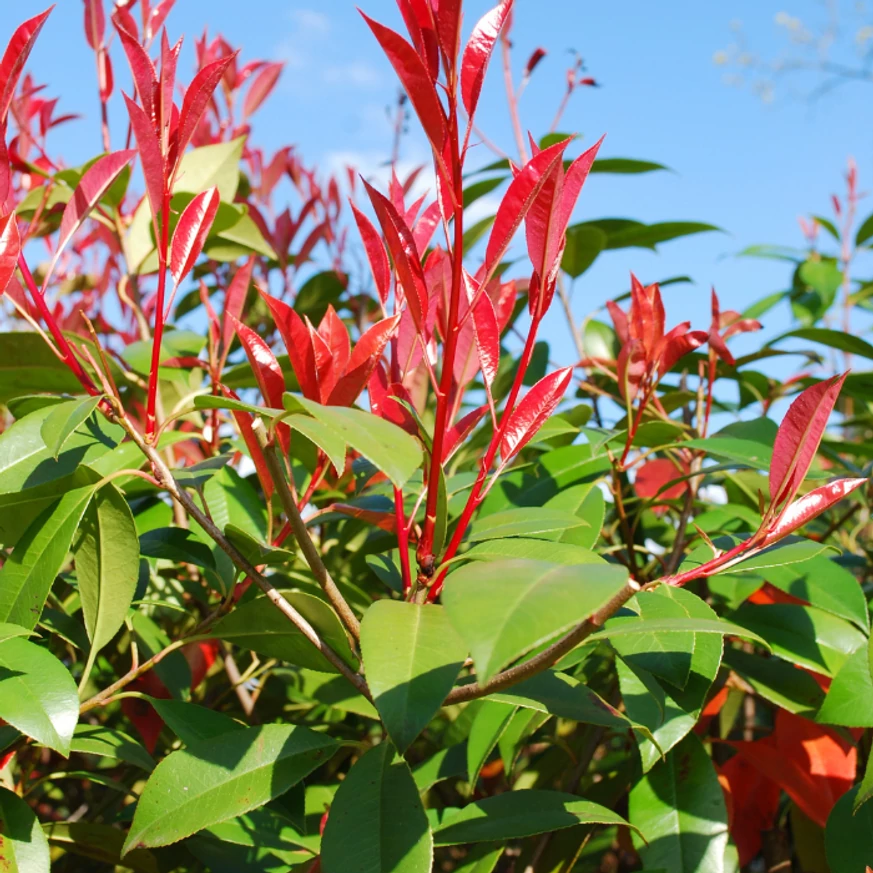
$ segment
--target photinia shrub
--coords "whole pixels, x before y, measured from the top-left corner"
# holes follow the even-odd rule
[[[195,42],[197,70],[187,82],[164,25],[174,0],[84,0],[84,35],[95,57],[103,153],[75,168],[53,152],[55,127],[70,120],[25,68],[48,11],[19,26],[0,60],[0,292],[5,331],[0,336],[0,820],[3,869],[365,873],[802,870],[862,873],[873,860],[873,650],[869,642],[872,377],[849,366],[873,358],[873,347],[850,331],[872,296],[851,268],[873,237],[873,219],[858,223],[855,168],[835,223],[816,217],[790,288],[741,313],[723,309],[714,290],[709,328],[669,321],[659,285],[638,280],[582,322],[573,310],[575,284],[606,251],[658,245],[715,227],[698,222],[572,221],[589,174],[643,174],[664,168],[650,161],[601,156],[603,139],[585,150],[557,130],[573,92],[597,84],[578,60],[570,67],[551,133],[525,136],[519,98],[547,52],[535,47],[516,86],[511,70],[512,0],[470,23],[457,0],[397,0],[406,35],[362,15],[399,79],[398,138],[408,111],[432,150],[432,166],[398,178],[397,149],[385,178],[326,177],[288,146],[269,156],[256,145],[252,120],[282,75],[282,64],[243,59],[221,36]],[[478,128],[477,110],[489,64],[503,63],[515,144],[506,152]],[[805,350],[807,369],[786,380],[755,370],[787,336],[833,348],[846,365]],[[786,298],[800,326],[741,356],[732,337],[752,345],[767,312]],[[561,345],[542,328],[555,303],[566,316],[575,354],[560,367]],[[473,223],[469,207],[499,190],[497,213]],[[110,130],[110,100],[126,106],[127,129]],[[816,227],[833,233],[839,254],[819,251]],[[841,306],[844,331],[827,326]]]

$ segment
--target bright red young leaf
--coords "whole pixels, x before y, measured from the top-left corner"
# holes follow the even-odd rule
[[[152,124],[144,110],[125,94],[123,94],[129,115],[131,125],[136,141],[145,180],[147,194],[151,208],[153,217],[159,216],[162,211],[165,181],[164,175],[165,167],[164,159],[160,147],[160,142]]]
[[[745,319],[737,312],[731,310],[722,312],[714,287],[711,292],[711,306],[712,318],[708,338],[708,342],[711,352],[731,367],[735,366],[735,359],[727,347],[725,340],[735,334],[761,330],[761,324],[755,319]]]
[[[350,201],[351,208],[360,234],[362,239],[378,295],[383,307],[387,306],[390,290],[390,263],[382,239],[370,220]]]
[[[158,110],[155,100],[158,95],[158,78],[154,64],[145,49],[140,43],[136,35],[126,28],[127,21],[116,12],[112,19],[126,55],[140,102],[153,131],[157,132]]]
[[[174,144],[171,153],[171,165],[177,169],[182,156],[193,136],[215,90],[227,69],[236,60],[237,52],[230,55],[211,62],[198,71],[187,89],[181,106]]]
[[[15,213],[0,218],[0,297],[4,294],[14,275],[21,248],[20,236]]]
[[[448,60],[448,67],[454,71],[460,49],[460,36],[462,16],[461,12],[462,0],[441,0],[436,10],[438,35],[440,44]]]
[[[399,325],[401,316],[397,315],[382,320],[365,332],[356,344],[342,374],[327,399],[327,405],[336,406],[351,406],[357,399],[366,387],[374,370],[378,364],[387,345]]]
[[[532,439],[560,402],[572,378],[573,368],[567,367],[545,376],[531,388],[512,413],[509,419],[500,444],[500,454],[505,464]]]
[[[84,27],[86,39],[89,45],[93,50],[97,51],[103,42],[105,30],[105,17],[103,7],[103,0],[84,0]]]
[[[770,472],[770,497],[774,506],[793,499],[805,478],[814,458],[828,422],[829,416],[835,405],[847,373],[844,373],[807,388],[791,404],[778,430],[774,444],[773,457]]]
[[[275,86],[284,67],[284,63],[269,63],[263,67],[253,80],[246,94],[243,104],[243,117],[248,118],[260,107],[270,94]]]
[[[482,374],[487,388],[490,388],[497,376],[500,356],[500,331],[491,297],[486,293],[479,294],[477,299],[473,279],[464,270],[463,279],[469,304],[472,305],[472,320],[476,347]]]
[[[0,62],[0,124],[4,126],[17,84],[22,71],[41,29],[54,6],[26,21],[18,27],[11,38]]]
[[[445,112],[430,74],[417,51],[399,34],[368,17],[365,13],[361,13],[395,70],[433,148],[437,154],[441,154],[446,136],[446,121]]]
[[[231,345],[234,332],[233,324],[227,316],[232,314],[236,319],[241,320],[243,310],[251,283],[252,273],[254,265],[254,256],[250,256],[246,263],[236,271],[225,294],[223,310],[224,314],[224,321],[222,329],[222,352],[219,369],[222,370],[226,361]]]
[[[774,543],[793,532],[834,505],[857,489],[866,484],[869,480],[865,478],[839,479],[838,480],[810,491],[785,507],[768,530],[763,546]]]
[[[499,35],[512,9],[513,0],[503,0],[500,4],[483,16],[476,25],[464,50],[461,63],[461,93],[464,106],[470,119],[474,116],[490,58]]]
[[[448,431],[444,441],[442,462],[444,463],[449,460],[455,451],[463,442],[490,409],[487,404],[479,407],[468,413],[455,423]]]
[[[511,182],[498,208],[486,250],[485,263],[485,281],[488,281],[508,248],[516,232],[545,184],[562,160],[564,151],[570,142],[569,138],[540,151],[526,164]]]
[[[137,152],[131,149],[108,154],[98,159],[83,175],[72,196],[66,205],[61,219],[58,242],[49,270],[51,272],[60,255],[75,233],[122,171]]]
[[[315,368],[315,361],[311,337],[307,326],[297,312],[287,304],[271,296],[261,289],[261,295],[267,304],[285,345],[291,365],[304,396],[310,399],[319,400],[318,380]]]
[[[373,206],[388,244],[406,301],[418,332],[423,330],[427,308],[427,289],[419,255],[410,229],[389,200],[364,180],[362,180]]]
[[[274,408],[283,409],[282,398],[285,388],[285,382],[283,373],[271,349],[257,333],[230,314],[230,319],[247,355],[265,402]]]
[[[647,500],[659,497],[665,500],[673,500],[682,496],[688,490],[688,481],[684,480],[669,484],[684,474],[671,459],[664,458],[648,461],[641,466],[637,472],[634,484],[635,491],[640,498]],[[670,508],[668,504],[661,503],[652,507],[656,513],[663,512]]]
[[[333,511],[365,522],[389,533],[396,533],[397,527],[397,519],[394,511],[380,511],[342,503],[332,503],[327,508]]]
[[[217,187],[212,187],[194,197],[185,209],[179,219],[174,232],[171,247],[170,268],[176,287],[193,267],[201,253],[218,209],[220,199]]]

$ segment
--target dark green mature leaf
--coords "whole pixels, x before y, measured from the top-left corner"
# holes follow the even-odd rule
[[[856,627],[837,617],[816,608],[794,604],[766,604],[762,605],[746,603],[732,615],[734,621],[763,637],[771,647],[775,654],[799,666],[832,676],[838,671],[853,652],[866,644],[866,638]]]
[[[302,633],[276,608],[266,596],[260,596],[239,606],[214,625],[213,632],[219,638],[269,657],[274,657],[295,665],[325,672],[337,671]],[[321,637],[351,666],[356,667],[356,660],[351,650],[348,639],[339,619],[329,605],[316,596],[296,590],[285,590],[281,593],[319,633]]]
[[[860,246],[869,241],[873,236],[873,214],[870,214],[861,224],[856,233],[855,242],[855,246]]]
[[[117,828],[110,825],[79,821],[80,822],[52,822],[43,828],[50,845],[61,848],[68,853],[117,868],[136,873],[160,873],[160,868],[154,855],[148,850],[138,849],[128,853],[122,864],[121,855],[125,834]]]
[[[227,715],[196,704],[170,699],[148,698],[149,702],[167,725],[187,747],[205,740],[215,738],[233,731],[243,730],[245,726]]]
[[[266,516],[263,502],[251,484],[230,466],[224,466],[219,473],[209,479],[203,489],[213,522],[223,531],[228,524],[232,524],[259,540],[263,540],[266,530]]]
[[[124,847],[125,852],[140,846],[148,847],[168,845],[210,826],[238,816],[263,805],[286,791],[331,757],[339,746],[335,740],[301,726],[266,725],[247,728],[195,743],[185,749],[171,753],[155,768],[142,793]]]
[[[101,396],[89,397],[72,400],[53,406],[41,426],[41,435],[53,458],[57,459],[63,447],[73,434],[75,430],[85,423],[95,411],[101,400]]]
[[[587,525],[585,521],[567,512],[553,509],[533,507],[521,509],[511,509],[481,517],[471,524],[467,539],[471,542],[477,542],[514,537],[542,538],[548,535]]]
[[[410,770],[387,741],[369,750],[354,765],[336,792],[323,836],[321,857],[323,873],[430,873],[432,865],[433,842],[429,824]]]
[[[58,359],[39,334],[31,332],[0,333],[0,403],[4,404],[12,398],[35,393],[74,394],[81,389],[81,385],[66,365]]]
[[[781,590],[826,611],[850,621],[865,631],[869,628],[869,614],[863,590],[856,578],[839,564],[823,555],[798,564],[769,568],[766,574],[767,581]]]
[[[588,686],[568,674],[547,670],[504,691],[489,695],[488,700],[535,710],[575,722],[596,725],[622,731],[642,728],[604,700]]]
[[[723,791],[711,762],[699,739],[691,733],[668,754],[666,761],[657,765],[630,791],[630,821],[636,825],[647,842],[635,839],[638,852],[647,868],[663,867],[673,873],[726,873],[725,854],[728,841],[727,815]]]
[[[842,331],[825,328],[808,327],[790,331],[771,341],[771,345],[783,339],[794,337],[805,339],[854,355],[873,360],[873,346],[861,338]]]
[[[215,560],[212,552],[207,545],[196,538],[191,531],[182,528],[164,527],[148,531],[140,537],[139,548],[143,556],[168,560],[180,563],[188,563],[208,569],[215,569]]]
[[[633,174],[638,174],[656,171],[665,171],[671,168],[659,163],[644,160],[625,158],[598,158],[592,166],[590,173]]]
[[[386,474],[396,486],[401,487],[421,465],[423,456],[419,443],[399,427],[370,413],[350,408],[323,406],[313,401],[292,395],[284,395],[291,411],[301,406],[321,423]]]
[[[475,786],[482,768],[497,745],[501,737],[518,709],[514,706],[502,704],[492,699],[485,699],[478,709],[473,720],[467,742],[467,778],[470,785]]]
[[[98,651],[110,641],[122,625],[136,590],[139,574],[139,541],[132,513],[123,495],[113,484],[109,483],[98,491],[83,516],[79,539],[76,545],[76,571],[85,625],[91,645],[86,671],[90,669]]]
[[[467,774],[466,741],[443,748],[413,769],[413,777],[419,791],[423,793],[439,782],[447,779],[466,778]]]
[[[604,824],[627,825],[626,821],[619,815],[600,805],[563,792],[530,789],[510,791],[484,799],[448,814],[434,831],[435,845],[452,845],[468,843],[501,841],[552,832],[580,824]]]
[[[660,759],[664,753],[672,749],[692,730],[698,719],[707,695],[721,663],[723,642],[718,635],[691,633],[693,643],[688,664],[688,671],[681,688],[674,686],[665,687],[646,669],[646,665],[661,666],[662,660],[651,661],[640,657],[638,648],[634,657],[623,656],[630,666],[619,660],[617,665],[623,701],[629,717],[646,726],[652,733],[652,739],[640,739],[639,748],[644,773],[648,772]],[[702,600],[684,589],[659,589],[661,597],[668,598],[691,619],[713,620],[716,613]],[[664,634],[657,637],[672,636]]]
[[[369,686],[375,703],[387,731],[399,752],[403,753],[436,713],[456,680],[466,657],[466,647],[450,623],[442,607],[381,600],[372,605],[365,614],[361,626],[361,650]]]
[[[504,560],[485,564],[477,562],[460,568],[449,576],[443,594],[443,603],[451,621],[469,648],[475,664],[480,682],[485,682],[503,667],[587,618],[612,598],[625,584],[628,574],[620,567],[603,564],[568,566],[521,560]]]
[[[0,718],[36,741],[67,756],[79,714],[79,701],[76,686],[70,673],[58,659],[43,647],[22,638],[11,638],[0,643]]]
[[[860,806],[868,802],[873,796],[873,750],[868,756],[868,758],[864,775],[858,789],[853,806],[853,811],[857,812]]]
[[[568,228],[565,248],[561,263],[562,268],[571,278],[576,279],[589,269],[599,255],[607,246],[608,238],[606,233],[599,228],[589,225],[579,224]]]
[[[41,512],[31,524],[0,571],[0,621],[8,621],[31,629],[36,626],[52,584],[63,566],[75,534],[94,492],[94,485],[83,485],[68,492],[56,503]]]
[[[663,618],[653,619],[616,617],[606,624],[603,630],[591,635],[588,640],[609,639],[641,634],[662,634],[673,633],[712,634],[737,636],[756,641],[766,646],[767,639],[744,626],[719,619],[687,618]]]
[[[122,731],[101,725],[79,724],[76,728],[70,747],[72,752],[89,754],[116,759],[150,771],[154,768],[155,763],[151,756],[139,742]]]
[[[859,789],[855,788],[843,795],[834,807],[828,819],[825,831],[825,844],[828,864],[832,873],[853,873],[863,871],[873,860],[873,805],[865,804],[853,812],[853,806]]]
[[[207,832],[221,841],[236,844],[287,851],[293,847],[303,848],[312,854],[318,854],[319,838],[317,834],[308,836],[302,834],[283,816],[269,808],[262,808],[210,827]]]
[[[770,702],[795,714],[811,718],[818,710],[825,696],[820,686],[810,674],[777,657],[765,657],[745,652],[736,648],[730,648],[725,652],[724,663],[745,679],[759,695]]]
[[[39,822],[30,806],[15,793],[4,787],[0,787],[0,848],[0,869],[13,873],[50,873],[50,859],[49,846]]]
[[[873,676],[870,669],[867,649],[862,646],[851,654],[836,674],[815,720],[821,723],[851,727],[873,727]]]
[[[603,563],[604,559],[591,549],[569,543],[520,537],[511,539],[489,540],[476,544],[463,554],[463,558],[487,561],[515,558],[549,562],[568,565],[598,563]],[[588,528],[573,528],[574,532],[582,530],[588,532]]]

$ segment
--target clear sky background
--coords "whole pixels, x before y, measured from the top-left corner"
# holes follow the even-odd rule
[[[786,29],[776,23],[781,0],[629,0],[607,3],[590,0],[518,0],[514,35],[518,68],[537,45],[549,50],[522,102],[523,123],[538,136],[547,130],[562,90],[570,49],[578,50],[602,87],[577,91],[561,129],[582,132],[586,144],[607,133],[602,155],[649,159],[669,165],[675,171],[634,177],[592,176],[583,192],[575,219],[630,217],[645,221],[700,220],[723,227],[726,233],[702,235],[664,245],[657,255],[637,248],[606,253],[578,284],[575,305],[579,317],[626,289],[630,269],[647,281],[685,273],[696,282],[664,290],[670,315],[704,328],[708,322],[708,288],[714,283],[726,307],[742,308],[762,296],[788,286],[789,273],[784,264],[734,257],[746,245],[758,243],[802,244],[797,215],[817,212],[830,216],[829,195],[842,189],[847,156],[858,159],[862,188],[873,190],[873,85],[851,84],[812,104],[785,87],[769,105],[749,90],[725,85],[725,69],[713,63],[714,54],[736,40],[730,24],[741,20],[751,48],[765,57],[777,57],[786,45]],[[242,48],[244,58],[284,59],[288,64],[276,92],[255,117],[256,139],[269,148],[293,142],[308,161],[334,168],[351,162],[370,172],[390,154],[391,129],[385,113],[396,92],[395,76],[350,0],[291,0],[179,0],[167,23],[172,38],[185,33],[188,47],[180,68],[187,82],[193,70],[192,43],[205,26]],[[81,0],[60,0],[32,55],[30,69],[61,101],[61,110],[80,112],[87,120],[65,126],[53,134],[55,147],[74,165],[100,149],[93,56],[83,38]],[[490,70],[478,123],[495,141],[513,148],[498,64]],[[45,0],[4,0],[0,5],[0,37],[4,42],[18,22],[41,9]],[[811,26],[822,20],[822,0],[790,0],[789,11]],[[396,27],[401,21],[392,0],[359,0],[370,15]],[[557,357],[570,355],[566,330],[555,320],[548,326]],[[419,137],[411,136],[403,145],[404,162],[424,161],[426,152]],[[467,28],[491,5],[483,0],[467,0]],[[770,336],[787,328],[787,311],[767,316]],[[115,44],[116,81],[129,91],[129,78]],[[122,117],[116,109],[115,137],[123,135]],[[861,206],[862,218],[873,209],[872,198]],[[491,160],[483,147],[480,161]]]

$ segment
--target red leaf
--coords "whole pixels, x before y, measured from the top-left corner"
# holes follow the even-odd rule
[[[464,50],[461,63],[461,91],[463,103],[468,115],[472,119],[475,113],[488,64],[495,45],[501,31],[512,8],[512,0],[504,0],[500,4],[484,15],[476,25]]]
[[[253,114],[267,98],[275,86],[284,67],[284,63],[269,63],[254,78],[246,94],[243,104],[243,117],[247,118]]]
[[[236,424],[250,454],[267,501],[269,501],[274,491],[274,485],[262,450],[253,429],[254,415],[242,410],[231,410]],[[221,389],[224,396],[239,400],[238,394],[222,385]]]
[[[192,691],[196,690],[204,679],[209,669],[216,660],[219,642],[215,640],[204,640],[197,642],[189,643],[182,648],[182,653],[188,662],[192,678],[190,687]]]
[[[819,487],[802,496],[786,507],[771,526],[762,545],[768,545],[785,537],[819,515],[870,480],[863,478],[845,478]]]
[[[173,120],[174,108],[173,95],[175,84],[177,62],[182,45],[181,38],[171,49],[165,30],[161,39],[161,69],[159,86],[156,95],[156,119],[160,137],[162,153],[166,153],[168,149],[170,129]]]
[[[193,267],[201,253],[216,214],[220,199],[217,188],[213,187],[194,197],[182,213],[174,232],[171,248],[170,267],[174,281],[177,286]]]
[[[665,500],[672,500],[680,497],[687,491],[688,483],[686,479],[669,486],[669,483],[683,475],[681,470],[676,466],[672,460],[664,458],[652,460],[645,463],[640,467],[636,475],[634,486],[637,495],[645,501],[659,496]],[[670,507],[663,503],[653,507],[654,512],[664,512]]]
[[[362,336],[356,344],[343,374],[331,392],[326,405],[337,406],[351,406],[365,388],[389,341],[394,334],[401,318],[400,314],[384,319],[373,326]]]
[[[193,136],[217,86],[229,65],[235,61],[238,53],[234,53],[207,64],[198,71],[186,91],[180,112],[171,161],[174,167],[177,167],[188,144]]]
[[[269,309],[285,345],[291,365],[304,396],[312,400],[320,401],[315,364],[315,358],[309,331],[298,313],[287,304],[271,296],[262,290],[261,294]]]
[[[486,386],[490,389],[497,375],[500,356],[500,331],[491,297],[486,293],[480,293],[474,303],[475,291],[471,277],[464,271],[463,276],[468,302],[472,304],[472,320],[475,340],[480,366]]]
[[[509,246],[516,232],[545,184],[561,161],[563,153],[570,141],[569,137],[541,151],[526,164],[511,182],[498,208],[493,226],[486,249],[484,282],[490,278]]]
[[[664,345],[658,363],[658,372],[660,377],[669,372],[681,358],[706,342],[708,334],[703,331],[692,331],[685,333],[681,331],[687,331],[688,323],[675,327],[665,338]]]
[[[430,206],[426,208],[416,223],[413,232],[414,241],[418,251],[426,251],[434,232],[440,221],[441,213],[439,200],[435,200]]]
[[[441,154],[446,135],[446,122],[445,113],[430,75],[416,50],[396,32],[375,21],[362,12],[362,15],[394,68],[432,146],[437,153]]]
[[[101,101],[105,102],[109,100],[113,92],[114,84],[111,60],[109,55],[104,48],[97,53],[98,81],[99,94]]]
[[[85,172],[64,210],[60,225],[58,244],[51,262],[50,272],[60,255],[75,233],[105,193],[136,153],[133,149],[111,153],[100,158]]]
[[[225,294],[223,310],[224,318],[222,330],[222,355],[220,369],[222,369],[227,358],[230,348],[234,331],[233,325],[227,316],[232,315],[240,321],[250,285],[254,263],[254,256],[250,256],[247,262],[236,271]]]
[[[320,401],[326,404],[331,392],[348,365],[351,352],[349,331],[330,304],[318,328],[317,334],[324,342],[325,357],[323,363],[319,362],[319,347],[316,341],[316,371],[319,382]]]
[[[418,331],[423,330],[427,308],[427,290],[420,259],[411,231],[389,200],[364,180],[362,180],[372,203],[388,244],[406,301]]]
[[[123,18],[116,13],[112,18],[122,43],[131,71],[139,100],[151,127],[155,131],[158,118],[158,108],[156,104],[158,97],[158,79],[154,65],[146,50],[140,43],[135,34],[130,32],[126,27]]]
[[[531,388],[510,416],[500,446],[500,453],[505,463],[526,445],[533,437],[560,402],[572,378],[573,367],[566,367],[544,377]]]
[[[126,104],[142,165],[148,197],[151,207],[153,217],[161,216],[165,181],[164,174],[164,161],[157,134],[143,109],[125,94],[123,94]]]
[[[475,409],[465,415],[454,425],[448,430],[444,442],[442,463],[446,462],[486,414],[489,408],[487,404]]]
[[[633,400],[638,392],[647,367],[646,353],[642,342],[636,339],[631,339],[622,346],[617,361],[617,373],[618,385],[621,396],[626,400]]]
[[[239,337],[253,370],[263,398],[272,408],[283,409],[282,398],[285,388],[285,382],[283,373],[272,351],[263,339],[251,329],[236,319],[233,315],[228,315]]]
[[[103,7],[103,0],[84,0],[84,26],[86,38],[89,45],[93,50],[97,51],[103,41],[105,30],[105,17]]]
[[[334,503],[327,508],[338,513],[364,521],[389,533],[395,533],[397,529],[397,520],[394,512],[379,511],[342,503]]]
[[[812,386],[801,393],[790,406],[778,430],[775,440],[770,475],[770,497],[773,505],[793,499],[803,481],[811,465],[847,374],[845,373]]]
[[[390,266],[388,256],[380,236],[370,220],[349,200],[357,226],[363,242],[378,295],[383,307],[387,306],[390,289]]]
[[[408,433],[416,437],[419,433],[417,423],[411,412],[401,403],[395,401],[399,398],[412,405],[412,399],[405,387],[400,383],[389,383],[384,367],[377,364],[368,383],[368,389],[371,412],[376,415],[399,426]]]
[[[14,274],[21,249],[20,236],[15,213],[14,212],[0,218],[0,297],[4,294]]]
[[[0,62],[0,125],[4,124],[8,113],[19,78],[39,33],[47,18],[54,6],[26,21],[17,28],[9,42]]]
[[[448,59],[448,67],[454,70],[460,49],[461,14],[462,0],[441,0],[436,12],[439,41],[442,48]]]
[[[620,344],[623,345],[627,343],[629,339],[629,331],[627,315],[621,309],[616,302],[611,300],[606,303],[607,309],[613,321],[615,332]]]
[[[570,220],[583,187],[605,137],[605,134],[591,147],[585,151],[571,163],[565,174],[558,211],[558,227],[560,231],[558,238],[553,240],[547,261],[554,263],[559,245],[559,241],[566,232]]]

